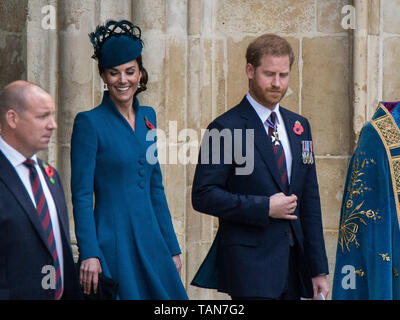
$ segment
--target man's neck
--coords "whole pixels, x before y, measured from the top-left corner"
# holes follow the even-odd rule
[[[265,101],[264,103],[258,100],[255,96],[250,90],[248,93],[251,99],[257,103],[261,106],[265,108],[271,110],[269,111],[274,111],[274,110],[279,104],[279,102],[275,104],[270,104],[266,105]]]
[[[16,139],[14,139],[12,135],[8,135],[6,132],[2,132],[0,135],[0,137],[4,142],[5,143],[14,150],[14,151],[19,153],[27,159],[31,158],[35,153],[30,152],[25,150],[19,145]]]

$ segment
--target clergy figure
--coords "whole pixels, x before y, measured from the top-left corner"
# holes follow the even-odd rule
[[[383,299],[388,300],[400,298],[399,274],[400,268],[400,234],[399,230],[400,208],[399,202],[400,188],[400,102],[381,102],[371,120],[363,128],[357,145],[349,165],[342,203],[332,298],[337,299]]]

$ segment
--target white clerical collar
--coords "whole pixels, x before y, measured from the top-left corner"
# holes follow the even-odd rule
[[[0,149],[13,166],[14,167],[16,167],[21,164],[26,160],[26,157],[24,156],[17,150],[11,146],[3,139],[1,135],[0,136]],[[35,153],[30,159],[34,160],[36,164],[37,162],[37,157]]]
[[[277,115],[276,120],[279,125],[280,114],[279,109],[279,102],[276,104],[273,110],[271,110],[257,102],[251,95],[249,92],[245,95],[251,105],[252,106],[263,123],[265,123],[268,118],[269,118],[272,111],[274,111]]]

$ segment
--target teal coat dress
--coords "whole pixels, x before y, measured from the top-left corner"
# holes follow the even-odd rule
[[[75,118],[71,143],[71,184],[75,229],[79,251],[80,261],[93,257],[99,257],[104,274],[119,282],[119,299],[187,299],[187,295],[172,258],[181,252],[174,230],[163,187],[160,166],[156,158],[157,152],[155,147],[156,139],[152,126],[156,127],[156,116],[152,107],[140,106],[136,97],[133,106],[136,113],[136,126],[134,131],[105,92],[102,103],[97,107],[89,111],[79,113]]]

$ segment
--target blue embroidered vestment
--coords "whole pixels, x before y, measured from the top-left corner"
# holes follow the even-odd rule
[[[332,299],[371,299],[388,300],[400,298],[399,274],[400,268],[400,234],[399,230],[400,208],[399,204],[400,184],[400,103],[386,103],[382,102],[379,106],[371,121],[366,124],[361,133],[357,146],[349,164],[341,210],[337,252],[332,294]]]

